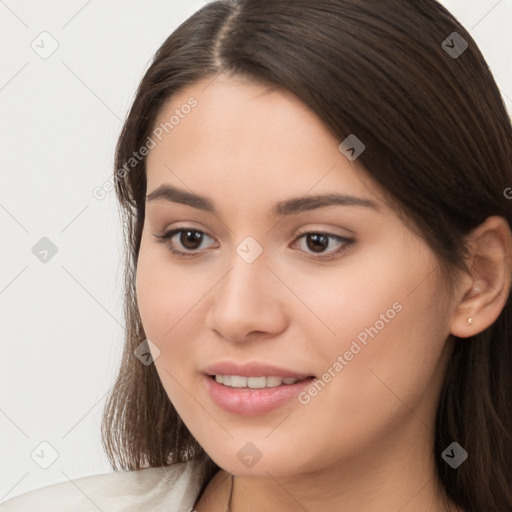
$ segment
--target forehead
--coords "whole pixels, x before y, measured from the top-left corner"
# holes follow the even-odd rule
[[[160,128],[160,140],[155,138],[156,146],[150,151],[147,161],[147,187],[150,192],[163,183],[171,183],[181,186],[185,185],[207,194],[209,189],[245,189],[247,193],[282,196],[284,189],[291,195],[304,195],[310,190],[316,193],[332,189],[340,192],[365,194],[380,200],[379,191],[357,162],[349,162],[338,148],[339,142],[313,112],[295,96],[287,91],[219,75],[214,79],[204,80],[181,90],[168,101],[160,111],[155,124],[156,129]]]

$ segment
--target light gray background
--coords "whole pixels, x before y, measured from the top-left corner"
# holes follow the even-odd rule
[[[1,255],[0,296],[2,315],[0,372],[1,384],[0,421],[0,501],[48,484],[111,471],[100,442],[101,411],[119,363],[123,343],[121,227],[113,191],[100,201],[91,192],[111,178],[115,142],[137,86],[154,52],[171,32],[206,1],[62,0],[0,0],[0,126],[2,185],[0,189],[0,217],[3,239]],[[512,30],[512,0],[443,0],[444,4],[455,14],[478,42],[512,113]],[[32,253],[32,248],[42,237],[49,237],[59,251],[44,264]],[[58,50],[45,60],[32,49],[32,44],[42,52],[52,48],[49,36],[39,36],[45,30],[58,42]],[[59,456],[46,470],[40,466],[51,462],[54,449]]]

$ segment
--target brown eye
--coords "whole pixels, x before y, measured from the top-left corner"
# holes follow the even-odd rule
[[[314,252],[322,252],[328,247],[329,243],[329,237],[325,235],[321,234],[314,233],[310,233],[306,235],[307,247]]]
[[[306,232],[298,237],[296,243],[302,251],[310,254],[314,254],[318,255],[316,259],[327,259],[339,256],[347,250],[355,241],[353,238],[349,238],[338,235],[328,233],[316,232]]]
[[[156,234],[153,235],[159,243],[163,243],[167,246],[171,253],[181,256],[197,256],[206,251],[203,243],[209,239],[214,242],[214,240],[211,236],[204,232],[193,228],[176,228],[160,235]]]
[[[192,250],[198,249],[201,244],[203,237],[203,233],[199,231],[193,230],[182,230],[179,239],[180,243],[185,249]]]

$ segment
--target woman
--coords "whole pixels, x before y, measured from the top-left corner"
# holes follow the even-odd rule
[[[103,436],[113,469],[129,470],[77,480],[80,493],[69,483],[38,490],[7,502],[1,510],[21,510],[32,502],[83,510],[296,511],[512,511],[511,364],[511,235],[512,133],[510,119],[484,59],[467,31],[435,0],[374,2],[370,0],[213,1],[189,18],[163,43],[141,83],[117,145],[115,183],[126,221],[126,344],[120,371],[105,410]]]

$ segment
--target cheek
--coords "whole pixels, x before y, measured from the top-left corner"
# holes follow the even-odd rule
[[[406,259],[396,256],[402,254],[412,256],[411,252],[392,250],[388,254],[382,253],[367,259],[353,258],[336,271],[310,274],[296,281],[294,290],[306,303],[315,316],[308,312],[300,327],[309,333],[308,339],[315,339],[316,360],[323,362],[316,367],[326,385],[319,385],[318,402],[327,407],[329,403],[343,404],[344,411],[360,417],[362,404],[371,409],[400,403],[392,390],[405,401],[415,402],[429,385],[433,384],[440,371],[445,343],[449,328],[447,312],[442,310],[435,285],[436,277],[432,270],[436,263],[425,251]]]
[[[203,285],[190,274],[174,270],[163,247],[154,248],[143,243],[140,250],[137,267],[136,282],[136,294],[138,307],[146,335],[162,342],[171,338],[175,328],[180,323],[180,319],[184,319],[198,301]]]
[[[401,343],[403,339],[412,334],[422,336],[424,332],[415,329],[418,324],[428,324],[441,313],[436,296],[435,277],[432,272],[436,262],[431,254],[420,244],[413,245],[407,239],[405,243],[400,235],[396,235],[389,244],[382,244],[373,250],[360,251],[341,261],[338,266],[320,268],[313,271],[305,268],[294,276],[283,268],[289,281],[294,283],[294,291],[317,318],[318,333],[325,336],[322,345],[339,351],[356,338],[363,343],[370,339],[385,338],[384,333],[394,333],[395,344]],[[315,321],[314,315],[308,314],[311,325]]]
[[[198,354],[201,348],[201,339],[204,339],[204,319],[207,313],[208,302],[207,295],[214,283],[215,276],[202,272],[196,267],[192,270],[184,270],[182,266],[172,264],[167,253],[162,247],[155,248],[142,244],[139,256],[136,277],[136,294],[138,307],[145,335],[159,348],[159,355],[155,360],[155,365],[167,393],[174,403],[183,395],[186,404],[188,396],[177,382],[188,382],[187,387],[197,385],[195,375],[198,370]]]
[[[198,337],[194,330],[194,322],[190,323],[191,313],[198,300],[196,296],[200,291],[201,283],[192,282],[178,272],[173,272],[168,261],[151,248],[147,250],[141,246],[138,262],[136,280],[136,294],[138,307],[145,335],[158,347],[159,353],[157,357],[153,354],[155,366],[167,394],[175,406],[180,405],[180,397],[186,399],[181,407],[187,407],[187,395],[179,385],[193,370],[192,364],[194,360],[192,349],[193,343],[187,343],[187,341]],[[188,290],[180,294],[179,290]]]
[[[426,425],[431,423],[433,409],[445,369],[445,347],[448,328],[443,321],[443,313],[437,305],[433,279],[424,282],[411,293],[417,282],[414,272],[409,275],[402,272],[402,279],[381,279],[380,286],[359,297],[364,304],[364,308],[350,306],[350,302],[346,301],[344,311],[331,306],[328,321],[337,334],[334,343],[329,343],[328,350],[323,353],[325,367],[316,390],[307,390],[316,396],[305,396],[304,401],[311,399],[311,411],[329,411],[326,420],[341,424],[347,429],[341,429],[339,436],[350,433],[348,438],[357,439],[355,432],[368,432],[371,425],[390,432],[413,414]]]
[[[314,329],[315,344],[329,352],[339,353],[350,348],[350,342],[358,337],[363,343],[370,335],[367,328],[375,335],[375,325],[379,333],[388,330],[388,326],[396,321],[406,301],[408,293],[416,280],[415,273],[409,262],[405,262],[396,257],[398,251],[392,246],[388,251],[384,250],[357,253],[341,260],[337,265],[318,267],[306,263],[302,268],[288,268],[283,265],[279,270],[285,282],[293,284],[293,291],[299,301],[290,296],[289,306],[293,308],[294,320],[300,323],[302,329]]]

